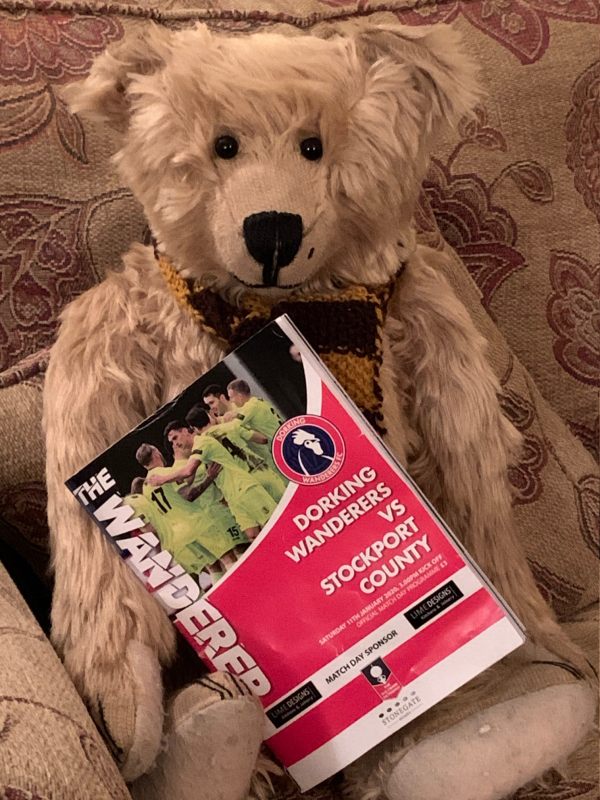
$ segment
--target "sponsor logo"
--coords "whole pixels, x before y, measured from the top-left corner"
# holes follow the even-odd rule
[[[391,672],[383,660],[380,658],[373,662],[366,668],[361,671],[364,673],[368,680],[373,685],[381,685],[387,683],[391,676]]]
[[[402,690],[402,686],[388,666],[382,658],[377,658],[366,667],[361,670],[362,673],[373,688],[382,699],[387,699],[391,697],[397,697]]]
[[[378,720],[385,726],[393,726],[414,713],[415,709],[421,704],[422,699],[415,690],[401,697],[399,695],[396,700],[390,703],[378,713]]]
[[[273,440],[273,458],[279,470],[292,482],[307,485],[323,483],[331,479],[339,470],[344,462],[345,454],[344,440],[336,427],[325,418],[314,415],[303,415],[289,420],[280,427]]]

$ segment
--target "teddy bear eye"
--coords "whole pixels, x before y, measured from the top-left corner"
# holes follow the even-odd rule
[[[308,160],[315,161],[320,159],[323,154],[323,147],[321,139],[317,137],[310,137],[301,141],[300,148],[301,155]]]
[[[239,144],[236,138],[230,135],[222,135],[217,138],[214,143],[214,149],[217,156],[223,159],[231,159],[235,157],[239,150]]]

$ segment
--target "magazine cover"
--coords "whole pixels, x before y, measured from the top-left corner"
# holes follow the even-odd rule
[[[265,742],[304,791],[338,771],[524,642],[522,627],[291,322],[285,315],[262,330],[66,482],[70,489],[209,668],[232,672],[246,683],[265,706]]]

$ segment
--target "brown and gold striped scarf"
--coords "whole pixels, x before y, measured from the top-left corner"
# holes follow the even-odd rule
[[[241,306],[234,306],[212,291],[191,280],[182,278],[168,258],[159,253],[158,264],[167,284],[180,303],[205,331],[219,338],[229,350],[238,346],[268,323],[284,313],[289,316],[336,378],[378,432],[385,433],[382,409],[382,393],[380,385],[380,372],[383,356],[383,327],[389,299],[395,282],[403,267],[389,283],[376,287],[352,286],[333,292],[307,296],[291,294],[272,306],[257,294],[245,297]]]

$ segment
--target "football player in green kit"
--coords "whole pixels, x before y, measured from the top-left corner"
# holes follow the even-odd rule
[[[227,394],[219,385],[213,384],[205,389],[202,395],[203,402],[208,409],[211,415],[219,422],[224,421],[226,415],[235,410],[233,405],[228,399]]]
[[[242,425],[238,418],[228,422],[216,422],[209,411],[211,419],[210,435],[218,439],[232,455],[240,467],[251,474],[256,481],[265,488],[275,501],[279,502],[286,488],[286,484],[276,468],[270,468],[267,464],[263,453],[257,453],[254,447],[262,447],[264,451],[268,441],[267,437]]]
[[[237,417],[241,420],[244,426],[265,435],[271,440],[281,425],[283,421],[273,407],[265,400],[251,394],[250,386],[244,379],[235,379],[228,384],[227,389],[229,399],[235,405]]]
[[[179,564],[189,572],[199,574],[215,563],[219,558],[202,542],[202,530],[205,523],[204,515],[198,513],[190,502],[180,495],[176,484],[169,484],[156,488],[149,484],[150,476],[168,476],[174,468],[165,466],[163,455],[154,445],[142,444],[136,452],[136,461],[147,470],[147,477],[143,487],[143,498],[152,505],[153,525],[164,549],[168,550]]]
[[[144,481],[143,477],[135,477],[132,482],[130,493],[123,498],[123,502],[134,510],[136,516],[141,518],[146,524],[142,530],[149,528],[161,538],[159,530],[160,524],[159,515],[151,501],[143,495]]]
[[[271,450],[273,437],[283,422],[281,418],[272,406],[267,401],[251,394],[250,386],[244,379],[237,379],[230,382],[227,387],[228,396],[231,402],[235,407],[235,415],[230,412],[225,415],[225,419],[238,419],[244,428],[255,431],[267,437],[266,444],[249,443],[249,447],[264,459],[268,467],[280,475],[273,459]]]
[[[209,469],[203,462],[185,489],[179,489],[179,493],[192,504],[195,513],[200,511],[205,521],[201,540],[211,552],[220,555],[247,544],[248,540],[236,522],[224,500],[223,496],[214,480],[207,484]],[[171,447],[175,459],[172,469],[176,471],[185,466],[192,453],[194,436],[184,421],[171,421],[166,427],[164,432],[165,442]],[[210,468],[211,476],[216,477],[219,471],[214,464]],[[236,549],[236,555],[243,551]]]
[[[198,405],[192,408],[186,417],[186,423],[195,435],[193,440],[192,453],[185,466],[168,474],[154,474],[147,479],[153,487],[161,487],[168,483],[179,481],[189,481],[204,463],[207,467],[211,461],[221,467],[215,478],[215,483],[220,490],[234,518],[249,540],[253,540],[274,511],[276,503],[269,493],[254,479],[250,473],[236,463],[236,459],[218,439],[210,434],[212,423],[208,413],[205,409]]]

